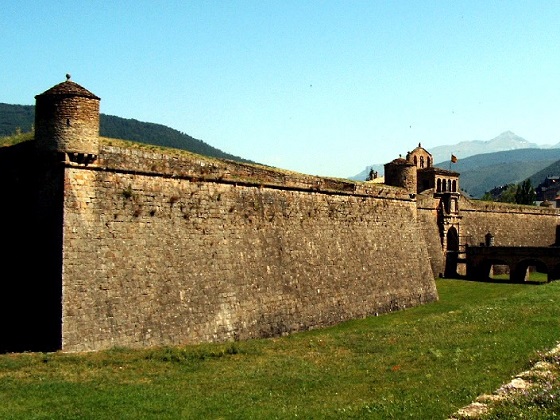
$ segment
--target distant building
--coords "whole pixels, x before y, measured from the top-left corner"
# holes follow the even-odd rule
[[[539,184],[535,189],[537,202],[542,202],[546,201],[555,202],[557,197],[560,193],[560,176],[547,176],[544,181]]]
[[[452,171],[439,168],[433,166],[433,158],[431,154],[419,144],[415,149],[407,153],[406,159],[400,157],[390,162],[385,165],[385,179],[387,184],[397,186],[404,187],[415,193],[419,193],[432,188],[436,194],[447,193],[459,193],[459,173]]]

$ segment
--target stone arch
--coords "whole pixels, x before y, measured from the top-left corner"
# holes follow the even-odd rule
[[[445,277],[457,277],[457,267],[459,248],[459,237],[458,232],[456,228],[452,226],[448,230],[446,234],[446,254],[445,273]]]
[[[452,192],[457,192],[457,182],[458,181],[454,180],[452,182]]]
[[[529,279],[531,268],[540,273],[544,273],[548,274],[549,270],[546,264],[542,261],[538,259],[530,258],[532,259],[525,259],[518,262],[513,269],[510,276],[510,280],[517,282],[523,282]]]
[[[440,178],[438,178],[437,181],[437,186],[436,190],[437,192],[441,192],[442,187],[442,183]]]
[[[512,278],[511,277],[511,269],[510,265],[507,261],[498,259],[487,259],[481,263],[480,268],[479,275],[481,276],[481,280],[486,280],[494,278],[500,275],[508,275],[508,279]]]

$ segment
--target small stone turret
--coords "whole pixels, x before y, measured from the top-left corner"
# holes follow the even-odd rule
[[[417,194],[417,168],[413,163],[401,157],[400,157],[384,165],[385,183],[388,185],[406,188],[409,193],[413,194]]]
[[[99,106],[100,98],[76,83],[70,80],[70,75],[66,75],[67,80],[36,96],[35,123],[35,139],[39,150],[56,153],[73,162],[87,164],[96,160],[99,152]]]

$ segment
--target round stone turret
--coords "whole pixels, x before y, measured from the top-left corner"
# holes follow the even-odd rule
[[[385,184],[405,188],[412,194],[417,194],[417,168],[414,163],[407,160],[401,157],[400,157],[384,165]]]
[[[78,163],[90,163],[96,159],[99,152],[99,106],[100,98],[78,84],[70,80],[70,75],[66,75],[67,80],[36,96],[35,123],[35,140],[40,150],[64,154],[65,158]]]

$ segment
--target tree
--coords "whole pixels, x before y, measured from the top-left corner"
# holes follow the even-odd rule
[[[536,198],[536,194],[534,189],[531,183],[530,179],[527,179],[520,184],[518,184],[517,189],[515,195],[515,203],[520,204],[533,205]]]
[[[516,198],[517,186],[514,184],[510,184],[502,191],[498,199],[499,202],[514,203],[516,202]]]
[[[487,191],[481,198],[480,200],[485,201],[494,201],[495,198],[494,197],[491,193]]]

